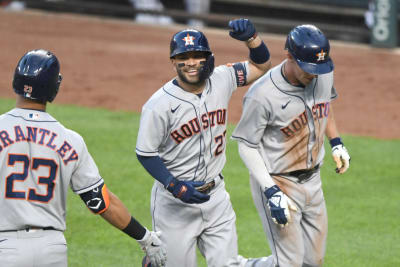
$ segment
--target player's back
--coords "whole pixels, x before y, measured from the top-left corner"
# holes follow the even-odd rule
[[[79,162],[78,160],[84,147],[83,139],[79,135],[63,126],[47,113],[34,110],[16,108],[7,113],[0,116],[0,201],[0,230],[11,230],[22,229],[29,226],[40,227],[53,227],[59,230],[65,230],[65,220],[66,194],[71,181],[71,177]]]

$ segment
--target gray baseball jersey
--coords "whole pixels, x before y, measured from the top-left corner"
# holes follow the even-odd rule
[[[320,75],[304,88],[293,86],[285,80],[282,74],[282,63],[271,70],[253,84],[244,97],[243,106],[243,112],[240,120],[231,137],[244,142],[250,147],[257,148],[264,160],[270,173],[283,173],[301,169],[308,169],[320,163],[324,156],[324,149],[323,145],[328,114],[331,100],[337,97],[333,83],[333,72]]]
[[[260,154],[274,182],[295,204],[299,211],[291,213],[292,220],[284,229],[273,223],[264,193],[264,189],[252,175],[250,180],[252,195],[270,245],[272,255],[265,266],[318,266],[322,265],[326,245],[327,227],[327,214],[322,189],[319,169],[314,170],[306,181],[300,181],[296,175],[287,173],[298,170],[310,169],[321,165],[324,155],[324,149],[323,144],[331,100],[337,97],[333,84],[333,72],[317,76],[305,88],[293,86],[285,79],[282,73],[282,63],[272,69],[251,86],[243,101],[243,113],[239,123],[233,133],[232,138],[245,143],[249,147],[256,148]]]
[[[103,180],[100,176],[98,169],[89,153],[82,137],[74,131],[67,129],[46,112],[16,108],[0,116],[0,197],[0,231],[15,230],[33,226],[41,228],[50,227],[61,231],[65,230],[66,202],[68,186],[77,194],[86,192],[102,184]]]
[[[152,96],[143,107],[136,147],[136,153],[143,156],[160,156],[167,168],[176,179],[203,181],[208,178],[217,176],[221,172],[226,161],[225,150],[225,142],[228,104],[232,94],[237,87],[237,78],[233,67],[219,66],[214,71],[210,79],[206,81],[206,86],[201,97],[185,91],[171,81],[167,83]]]
[[[210,181],[214,178],[215,188],[209,193],[210,200],[201,204],[187,204],[175,198],[158,181],[154,183],[151,200],[151,212],[153,220],[153,229],[162,231],[161,239],[166,244],[168,257],[167,262],[167,267],[185,266],[197,266],[196,259],[196,244],[205,257],[209,266],[217,267],[226,266],[243,266],[246,261],[238,255],[236,228],[235,223],[236,217],[223,181],[220,174],[226,161],[225,152],[225,143],[228,103],[234,90],[245,82],[244,75],[249,72],[246,62],[241,72],[231,66],[218,66],[208,80],[201,96],[186,92],[172,81],[168,82],[153,95],[143,107],[136,147],[136,153],[143,156],[160,156],[169,171],[178,179],[183,180]]]

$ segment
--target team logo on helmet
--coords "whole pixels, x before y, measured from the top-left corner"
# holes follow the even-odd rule
[[[195,38],[194,36],[190,36],[188,32],[186,37],[185,35],[185,37],[181,40],[185,41],[185,46],[191,45],[195,45],[193,41]]]
[[[26,96],[29,97],[31,96],[33,90],[32,86],[26,85],[25,84],[23,90]]]
[[[317,60],[317,61],[321,61],[325,60],[325,57],[327,53],[322,50],[324,49],[321,49],[321,52],[317,53],[316,56],[318,57]]]

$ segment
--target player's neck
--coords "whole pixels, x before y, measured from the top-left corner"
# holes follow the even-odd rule
[[[183,81],[178,77],[177,80],[179,87],[181,87],[184,91],[189,92],[194,94],[198,94],[202,93],[205,87],[205,81],[204,81],[200,84],[193,84],[187,83]]]
[[[20,96],[17,96],[16,103],[16,107],[19,108],[26,109],[30,109],[42,111],[46,111],[46,104],[40,103],[26,99]]]
[[[295,86],[300,87],[298,86],[302,87],[301,83],[297,80],[293,72],[292,67],[287,61],[283,64],[282,69],[282,74],[286,81],[292,85]]]

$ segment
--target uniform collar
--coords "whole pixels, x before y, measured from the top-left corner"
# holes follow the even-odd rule
[[[289,82],[283,75],[283,69],[282,69],[286,61],[285,59],[282,63],[272,69],[270,75],[272,81],[277,88],[281,91],[288,93],[298,94],[303,95],[307,89],[307,88],[311,86],[315,83],[316,79],[316,78],[313,79],[310,83],[310,84],[305,87],[299,86],[295,86],[290,83]]]
[[[205,88],[204,89],[200,98],[199,97],[198,95],[185,91],[184,89],[180,87],[176,81],[176,79],[174,79],[167,83],[167,86],[164,86],[164,91],[171,95],[180,99],[194,103],[198,102],[204,99],[209,92],[210,90],[210,85],[209,78],[206,82]]]
[[[6,114],[16,117],[19,117],[25,120],[30,121],[39,121],[56,122],[57,120],[51,116],[51,115],[44,111],[42,111],[31,109],[15,108],[11,110]]]

